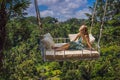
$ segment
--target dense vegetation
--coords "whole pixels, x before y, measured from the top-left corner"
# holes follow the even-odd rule
[[[77,33],[80,25],[81,25],[83,21],[87,24],[88,28],[90,28],[90,23],[91,15],[89,14],[85,14],[89,17],[86,20],[73,18],[68,20],[64,22],[57,22],[58,20],[54,18],[50,17],[41,18],[43,27],[41,31],[40,31],[38,26],[37,24],[36,17],[25,17],[21,16],[8,19],[6,26],[6,40],[3,53],[4,53],[3,65],[2,70],[0,73],[0,80],[37,80],[41,78],[43,78],[46,80],[120,80],[120,28],[120,10],[119,6],[120,2],[119,0],[108,0],[109,5],[108,6],[104,24],[104,27],[100,44],[101,44],[101,56],[99,59],[95,60],[86,60],[78,61],[80,60],[73,61],[55,62],[57,61],[51,62],[43,62],[41,56],[38,43],[39,39],[39,35],[47,33],[49,32],[53,37],[68,37],[69,32],[70,33]],[[98,0],[98,2],[95,19],[93,28],[92,33],[95,37],[97,42],[99,35],[99,31],[101,23],[101,19],[103,14],[102,8],[104,8],[104,1]],[[93,7],[90,7],[90,10],[93,11]],[[111,6],[110,4],[112,4],[112,8]]]

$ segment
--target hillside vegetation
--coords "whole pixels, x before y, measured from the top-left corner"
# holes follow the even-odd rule
[[[10,17],[6,19],[8,19],[5,27],[6,31],[5,36],[6,34],[5,41],[5,45],[3,50],[4,56],[4,58],[2,58],[3,62],[2,70],[0,73],[0,80],[37,80],[41,78],[47,80],[120,80],[120,7],[119,9],[120,1],[118,0],[109,0],[108,4],[107,11],[105,18],[102,35],[100,43],[101,49],[100,58],[96,60],[81,60],[57,62],[56,61],[50,62],[43,62],[39,48],[39,44],[38,43],[40,38],[39,36],[41,35],[49,32],[52,36],[56,38],[60,37],[64,37],[68,38],[68,34],[73,33],[77,33],[79,28],[84,21],[90,30],[91,20],[91,14],[86,14],[88,17],[88,19],[78,19],[74,18],[68,19],[69,20],[63,22],[59,22],[56,18],[49,17],[41,18],[43,27],[41,31],[37,24],[36,17],[31,16],[29,17],[20,16],[18,17]],[[95,43],[96,45],[99,37],[100,28],[103,12],[104,1],[98,0],[97,10],[96,11],[96,15],[94,18],[94,24],[93,28],[92,33],[96,39]],[[93,11],[93,7],[89,7],[91,11]],[[0,34],[1,37],[4,34]],[[112,4],[113,6],[110,5]]]

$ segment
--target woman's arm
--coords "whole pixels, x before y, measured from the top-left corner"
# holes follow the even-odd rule
[[[85,39],[89,48],[91,49],[92,48],[91,44],[89,40],[89,36],[87,35],[85,35]]]
[[[73,41],[76,41],[81,35],[79,32]]]

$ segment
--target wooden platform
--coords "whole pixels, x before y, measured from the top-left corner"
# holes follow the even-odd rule
[[[77,60],[84,59],[95,59],[99,58],[100,54],[99,55],[98,51],[84,50],[69,50],[61,51],[47,50],[45,55],[44,56],[46,61],[53,61],[53,60],[57,61],[70,60],[76,60],[79,59]]]

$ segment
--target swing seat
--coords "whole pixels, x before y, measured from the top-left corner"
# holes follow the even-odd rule
[[[99,58],[100,55],[99,54],[97,51],[85,50],[71,50],[59,51],[51,50],[47,50],[45,56],[45,61],[54,61],[52,60],[58,61],[71,60],[80,60],[87,59],[85,60],[90,59],[95,59]]]
[[[50,48],[51,49],[46,49],[44,43],[43,43],[41,47],[42,48],[41,51],[42,56],[44,61],[57,61],[72,60],[78,60],[93,59],[97,59],[101,56],[100,55],[98,51],[85,49],[81,50],[70,50],[56,51],[54,49]],[[54,43],[54,47],[59,47],[67,43],[68,42],[64,42],[64,43]],[[74,38],[74,36],[75,38],[77,34],[70,34],[68,35],[70,40],[71,42]],[[61,38],[57,38],[57,39],[61,39],[60,41],[63,39]],[[52,37],[50,34],[48,35],[51,37]],[[50,43],[49,41],[49,45],[52,45]],[[63,37],[64,41],[65,41],[65,37],[64,39]],[[55,40],[52,38],[51,38],[51,39]]]

